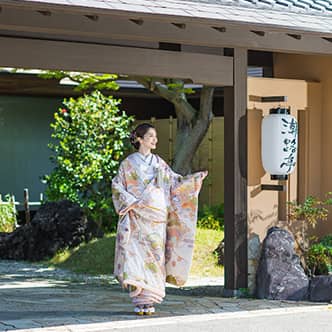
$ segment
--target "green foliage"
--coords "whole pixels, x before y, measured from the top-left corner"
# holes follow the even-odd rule
[[[332,248],[332,234],[330,234],[325,236],[321,239],[320,243],[326,247],[331,248]]]
[[[14,203],[11,198],[10,195],[6,195],[6,200],[3,202],[0,198],[0,232],[11,232],[14,230],[16,222],[16,215],[15,210]]]
[[[117,170],[121,159],[127,146],[126,141],[133,118],[120,111],[118,107],[121,101],[110,97],[105,97],[99,90],[75,99],[65,99],[63,103],[66,107],[58,110],[54,115],[54,121],[51,125],[53,142],[48,145],[55,152],[51,159],[55,164],[54,170],[44,178],[47,184],[46,195],[48,200],[54,201],[65,199],[78,203],[84,208],[86,213],[101,225],[110,225],[110,221],[114,219],[115,215],[111,197],[111,181]]]
[[[240,293],[238,297],[244,298],[248,298],[252,297],[252,293],[251,295],[249,288],[239,288],[239,293]]]
[[[306,263],[303,259],[308,251],[312,240],[308,236],[308,231],[309,227],[315,228],[318,222],[327,220],[328,215],[328,211],[327,206],[332,205],[332,192],[327,192],[325,200],[321,200],[317,198],[312,196],[308,196],[302,204],[298,204],[294,201],[292,202],[288,202],[289,207],[289,211],[288,215],[290,223],[294,222],[299,221],[302,225],[297,231],[293,230],[294,237],[300,253],[303,263]]]
[[[312,274],[317,275],[323,274],[327,274],[332,271],[332,234],[328,234],[321,239],[319,243],[313,244],[308,251],[306,258],[307,265],[310,270]]]
[[[311,245],[305,257],[307,266],[307,268],[313,276],[314,275],[321,275],[328,274],[328,273],[332,266],[332,247],[325,246],[322,242]],[[330,237],[332,237],[331,234]]]
[[[56,71],[46,71],[38,75],[38,76],[45,79],[56,79],[60,80],[65,78],[77,84],[74,90],[78,91],[101,90],[118,90],[119,88],[118,84],[114,81],[119,77],[115,74],[102,74],[86,73],[78,72]]]
[[[295,202],[288,202],[289,208],[290,206],[289,219],[290,221],[299,220],[304,220],[313,227],[315,227],[318,221],[322,221],[327,219],[328,213],[326,206],[332,205],[332,192],[329,192],[325,195],[328,197],[324,200],[321,200],[315,197],[311,196],[307,197],[303,204],[298,204]]]
[[[223,203],[218,205],[212,206],[203,205],[203,208],[199,210],[198,214],[198,218],[197,227],[205,229],[219,230],[223,230],[224,228],[224,207]]]
[[[183,93],[188,95],[196,93],[195,92],[192,88],[185,88],[184,84],[186,83],[182,80],[166,79],[164,79],[165,86],[171,91],[179,93]]]

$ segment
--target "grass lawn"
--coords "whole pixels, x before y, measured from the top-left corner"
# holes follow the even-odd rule
[[[115,234],[111,233],[106,235],[101,239],[95,239],[86,244],[82,244],[76,248],[60,252],[47,262],[43,262],[47,265],[61,267],[79,273],[85,273],[93,275],[105,274],[109,274],[113,273],[114,250],[115,244]],[[223,232],[203,229],[197,229],[193,262],[191,270],[191,275],[206,277],[211,276],[219,276],[223,275],[223,267],[216,265],[217,259],[213,253],[213,251],[218,245],[223,238]]]
[[[63,268],[80,273],[85,273],[93,275],[106,274],[112,274],[113,271],[115,240],[115,233],[110,233],[99,239],[93,239],[88,243],[84,243],[72,249],[68,249],[58,253],[53,258],[46,262],[46,264]]]
[[[196,233],[193,262],[190,273],[192,275],[204,277],[219,277],[223,275],[223,266],[217,265],[217,257],[213,253],[214,250],[224,238],[224,234],[223,231],[218,231],[206,229],[202,229],[198,228]]]

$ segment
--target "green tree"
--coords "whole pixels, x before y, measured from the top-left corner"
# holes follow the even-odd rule
[[[94,91],[76,99],[72,98],[64,100],[65,108],[60,108],[54,115],[54,121],[51,125],[53,142],[48,145],[54,152],[50,159],[56,164],[51,174],[44,176],[47,184],[46,194],[48,200],[55,200],[68,199],[81,205],[89,216],[101,225],[110,225],[110,218],[115,215],[111,197],[111,181],[117,170],[122,156],[126,148],[126,141],[133,118],[120,111],[118,107],[120,100],[104,96],[100,91]]]
[[[200,107],[196,109],[189,102],[187,96],[196,92],[192,89],[186,88],[184,80],[175,79],[144,77],[138,77],[125,77],[125,79],[131,79],[138,82],[151,92],[163,98],[173,104],[177,118],[177,127],[175,147],[173,162],[173,169],[177,172],[184,175],[191,172],[191,167],[194,156],[199,146],[206,134],[213,117],[212,109],[214,88],[205,86],[202,87],[200,97]],[[67,78],[77,83],[76,89],[81,90],[99,89],[101,90],[114,89],[115,80],[117,76],[112,74],[99,74],[83,73],[60,71],[49,71],[39,76],[48,79],[60,79]]]

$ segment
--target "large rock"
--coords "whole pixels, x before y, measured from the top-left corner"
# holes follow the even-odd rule
[[[217,255],[217,260],[218,258],[217,264],[220,265],[224,265],[224,240],[222,240],[219,244],[217,248],[213,251],[213,254]]]
[[[249,294],[254,295],[256,291],[256,273],[260,257],[261,247],[261,245],[259,237],[256,233],[252,233],[249,238],[248,241],[248,286]]]
[[[97,232],[97,228],[95,223],[87,219],[79,205],[73,203],[68,201],[62,201],[43,204],[35,215],[30,224],[19,227],[13,233],[0,233],[0,259],[6,259],[27,260],[34,261],[41,260],[45,258],[53,256],[58,250],[76,246],[82,242],[90,240]]]
[[[309,297],[310,301],[319,302],[328,302],[332,301],[332,275],[323,275],[319,276],[315,276],[311,278],[309,290],[310,295]]]
[[[294,239],[291,233],[278,227],[274,227],[269,229],[263,243],[260,261],[258,267],[256,277],[256,294],[258,298],[262,298],[282,300],[306,300],[308,297],[308,292],[309,280],[300,264],[299,257],[295,254],[294,247]]]

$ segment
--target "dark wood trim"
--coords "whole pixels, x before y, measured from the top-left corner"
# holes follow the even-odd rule
[[[286,185],[285,185],[281,183],[277,185],[273,184],[261,184],[261,190],[272,191],[277,191],[282,192],[286,191]]]
[[[247,288],[248,265],[247,250],[247,50],[242,48],[238,49],[234,49],[234,87],[226,87],[224,90],[224,99],[225,135],[224,139],[225,153],[224,159],[225,167],[224,181],[225,231],[225,290],[224,295],[229,296],[234,296],[242,288]]]
[[[159,49],[162,50],[174,51],[181,52],[181,44],[169,43],[159,42]]]

